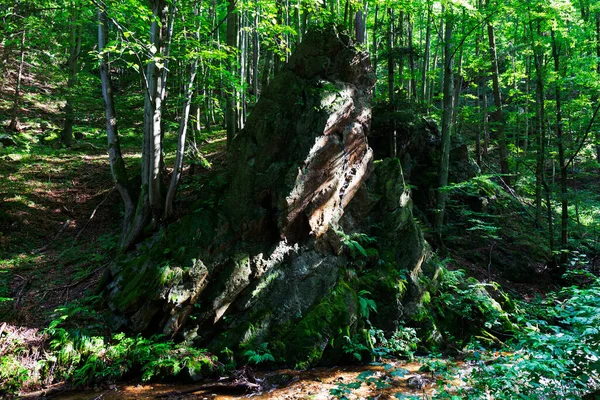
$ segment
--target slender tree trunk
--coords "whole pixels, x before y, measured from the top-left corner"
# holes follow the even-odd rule
[[[185,91],[185,99],[182,110],[178,135],[176,157],[172,176],[166,197],[165,206],[165,220],[173,215],[173,203],[176,191],[180,181],[182,172],[187,130],[191,103],[194,91],[194,85],[199,62],[198,57],[194,57],[191,64],[188,80]],[[200,42],[199,27],[197,27],[195,34],[195,39],[198,44]],[[197,20],[201,3],[196,5],[195,12]]]
[[[375,8],[374,17],[373,34],[372,43],[373,43],[371,52],[372,56],[372,60],[373,70],[376,77],[377,77],[378,58],[377,43],[377,37],[378,25],[379,21],[378,19],[379,7],[379,3],[376,3]],[[376,97],[377,91],[377,85],[374,85],[373,90],[373,97]]]
[[[556,127],[560,175],[561,201],[561,229],[560,250],[566,250],[568,242],[568,211],[567,176],[568,172],[565,157],[564,142],[563,133],[562,102],[560,86],[561,71],[560,66],[560,56],[555,31],[551,30],[552,46],[552,51],[554,62],[554,67],[557,78],[555,84],[556,118]],[[567,261],[567,254],[563,251],[560,256],[561,269]]]
[[[596,35],[596,46],[597,68],[597,73],[600,77],[600,10],[595,12]],[[600,165],[600,131],[596,129],[596,139],[597,143],[596,148],[596,155],[597,161]]]
[[[237,96],[234,82],[231,82],[227,89],[226,96],[226,101],[225,120],[227,132],[227,146],[229,147],[237,132],[237,117],[236,100]],[[228,4],[227,27],[227,31],[226,44],[233,52],[237,52],[238,46],[238,14],[236,8],[236,0],[230,0]],[[233,75],[237,77],[237,61],[236,63],[237,54],[232,54],[228,59],[228,69]]]
[[[460,101],[460,96],[462,84],[463,53],[463,46],[461,46],[459,50],[458,58],[457,63],[457,70],[454,76],[455,81],[454,84],[453,106],[452,123],[453,127],[456,129],[457,125],[459,105]],[[463,25],[461,34],[465,34]],[[463,21],[464,19],[464,11],[463,13]]]
[[[166,88],[167,70],[166,65],[168,58],[164,58],[163,63],[165,63],[161,72],[155,62],[150,63],[148,67],[149,72],[148,75],[148,86],[153,88],[152,94],[153,98],[150,102],[150,106],[152,110],[152,133],[149,141],[150,149],[150,165],[148,177],[149,196],[149,202],[152,212],[154,218],[161,218],[164,210],[163,183],[162,177],[163,173],[163,147],[162,149],[163,135],[162,114],[163,104],[166,94]],[[153,23],[153,29],[151,29],[151,41],[162,57],[167,57],[169,52],[169,45],[170,41],[169,32],[170,27],[166,17],[169,17],[169,6],[165,0],[155,0],[156,7],[154,13],[156,19]]]
[[[453,17],[450,10],[445,10],[446,16],[444,35],[444,59],[443,104],[442,129],[442,152],[440,164],[439,182],[437,196],[437,211],[435,221],[435,226],[439,236],[441,237],[441,232],[444,221],[447,194],[442,189],[448,185],[449,165],[449,159],[451,139],[453,107],[454,102],[453,97],[454,92],[453,89],[454,80],[453,67],[453,56],[454,52],[452,43],[453,29]]]
[[[78,59],[80,54],[82,40],[81,25],[78,21],[78,17],[79,11],[73,6],[71,11],[70,44],[70,54],[68,62],[69,77],[67,84],[67,99],[65,109],[65,119],[63,129],[61,133],[61,141],[65,146],[70,147],[72,143],[73,136],[74,114],[74,109],[73,104],[75,100],[73,92],[77,82]]]
[[[395,63],[393,49],[394,37],[393,33],[394,29],[393,19],[394,13],[392,8],[388,8],[388,17],[389,19],[388,24],[387,39],[388,61],[388,97],[390,104],[394,103],[395,67]]]
[[[541,226],[542,218],[542,190],[545,183],[545,102],[543,72],[543,50],[532,41],[535,68],[536,72],[536,116],[538,136],[537,139],[537,144],[535,198],[536,209],[535,213],[536,225]],[[537,35],[540,36],[540,24],[538,21],[537,26]],[[533,28],[532,33],[533,36]]]
[[[482,157],[481,134],[484,128],[483,118],[478,120],[478,127],[476,135],[476,162],[481,169],[482,165]],[[483,104],[482,97],[482,93],[486,93],[483,89],[482,78],[478,68],[477,85],[477,103],[476,105],[479,115],[484,116]],[[480,59],[480,52],[481,38],[478,34],[475,41],[475,55],[476,59]]]
[[[296,49],[301,42],[303,33],[302,26],[302,22],[303,14],[307,11],[303,11],[302,0],[297,0],[295,10],[296,8],[296,12],[294,20],[295,28],[296,31],[295,46]],[[259,26],[258,25],[258,19],[256,15],[255,23],[255,27]]]
[[[17,74],[17,80],[15,84],[15,87],[13,103],[11,115],[11,120],[8,126],[8,130],[15,131],[15,132],[20,130],[19,117],[18,119],[21,94],[21,89],[25,56],[25,48],[26,30],[25,23],[23,23],[21,36],[19,64]]]
[[[400,11],[399,14],[397,30],[398,28],[398,35],[394,35],[394,43],[393,41],[394,48],[398,48],[403,49],[404,47],[405,36],[404,29],[404,11]],[[404,89],[404,76],[405,58],[401,51],[397,58],[398,70],[398,76],[400,93],[402,93]]]
[[[428,82],[429,61],[431,50],[431,41],[432,19],[432,4],[429,2],[427,12],[426,35],[423,62],[422,75],[421,73],[422,83],[421,90],[422,102],[426,104],[429,108]]]
[[[115,186],[123,201],[125,212],[123,220],[123,226],[121,238],[121,247],[125,245],[124,241],[130,229],[135,211],[135,207],[136,199],[130,183],[122,156],[119,139],[117,123],[110,72],[108,65],[108,56],[103,51],[107,42],[107,23],[106,12],[98,8],[98,50],[101,55],[100,64],[100,75],[102,83],[102,93],[104,98],[109,160],[112,176]]]
[[[142,161],[141,190],[131,228],[123,241],[123,246],[125,250],[138,241],[148,227],[156,225],[163,216],[164,208],[163,159],[162,141],[163,137],[162,120],[162,104],[164,96],[164,88],[166,84],[166,74],[162,74],[158,67],[156,60],[152,60],[147,67],[145,75],[144,118],[144,130],[142,148]],[[166,0],[154,0],[149,3],[154,16],[150,29],[150,43],[156,51],[155,57],[164,57],[169,40],[168,35],[169,26],[167,21],[169,10]]]
[[[240,72],[239,83],[242,90],[236,91],[235,101],[237,113],[237,118],[236,122],[237,124],[236,131],[240,131],[244,127],[246,110],[245,108],[246,104],[245,97],[246,89],[247,67],[247,33],[245,29],[247,25],[246,22],[246,13],[244,9],[239,18],[238,41],[240,50],[238,59],[239,59]]]
[[[259,67],[260,45],[258,27],[259,21],[258,17],[259,13],[258,7],[254,17],[253,42],[252,65],[253,63],[252,78],[253,91],[255,98],[255,102],[257,102],[259,98]]]
[[[409,71],[410,75],[409,82],[409,97],[416,100],[417,98],[417,93],[415,67],[415,51],[413,45],[413,26],[411,16],[411,14],[407,13],[407,39],[408,43],[409,63]]]
[[[284,42],[284,38],[281,34],[277,34],[275,40],[277,48],[278,46],[278,51],[274,54],[273,71],[276,75],[281,66],[281,54],[279,54],[284,47],[285,49]],[[284,14],[283,5],[283,0],[276,0],[275,3],[276,3],[277,15],[276,20],[278,25],[283,25],[283,12]]]
[[[361,44],[365,44],[365,35],[366,17],[363,13],[363,11],[359,9],[355,14],[354,19],[354,28],[357,42]]]
[[[269,49],[266,53],[265,58],[264,66],[263,68],[261,82],[261,92],[264,91],[268,84],[270,80],[271,74],[271,67],[273,63],[272,61],[275,56],[276,58],[276,56],[273,51]]]
[[[495,135],[499,142],[499,152],[501,172],[503,181],[508,185],[510,185],[510,181],[507,154],[507,146],[502,105],[501,90],[499,80],[499,71],[496,48],[495,34],[493,25],[489,22],[487,26],[489,45],[489,49],[491,65],[491,72],[494,103],[495,110],[491,115],[493,124],[492,125],[495,132]]]
[[[544,178],[543,185],[545,194],[546,208],[546,213],[549,235],[549,244],[551,257],[555,262],[554,250],[555,250],[554,227],[553,218],[553,214],[551,200],[551,192],[550,188],[545,179]]]
[[[395,112],[394,86],[395,82],[394,69],[395,71],[395,61],[393,52],[394,36],[394,26],[393,9],[388,7],[388,14],[389,20],[387,36],[388,58],[388,93],[389,103],[393,112]],[[393,128],[390,134],[389,139],[390,157],[397,157],[397,140],[396,119],[393,117]]]

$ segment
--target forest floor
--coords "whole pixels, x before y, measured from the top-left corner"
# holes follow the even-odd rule
[[[119,236],[122,212],[121,200],[114,186],[109,166],[103,122],[92,120],[82,116],[75,130],[85,137],[66,150],[59,143],[62,103],[56,87],[45,83],[52,79],[38,79],[30,66],[26,66],[23,83],[25,91],[19,113],[19,132],[9,132],[5,129],[10,119],[15,77],[8,73],[0,84],[0,355],[32,348],[23,359],[24,365],[33,365],[48,346],[45,329],[56,316],[55,310],[62,305],[93,295],[114,255]],[[121,132],[123,154],[134,177],[138,172],[141,138],[134,128]],[[201,147],[200,152],[216,169],[222,165],[224,149],[223,132],[214,133]],[[174,157],[174,141],[169,143],[165,161],[170,162]],[[189,185],[182,185],[180,193],[185,208]],[[198,177],[207,169],[196,168]]]

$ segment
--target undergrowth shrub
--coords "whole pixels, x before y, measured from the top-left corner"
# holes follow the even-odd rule
[[[470,379],[472,390],[466,393],[469,397],[478,398],[484,395],[498,399],[529,398],[543,399],[548,398],[575,399],[600,388],[600,314],[597,307],[600,302],[600,281],[597,277],[588,287],[570,286],[550,295],[545,299],[523,307],[527,312],[517,320],[523,329],[518,331],[504,354],[491,362],[483,359],[476,360],[478,367],[473,370]]]
[[[30,377],[29,370],[20,364],[18,357],[13,355],[7,355],[0,357],[0,397],[3,392],[13,393],[22,387],[26,380]]]
[[[138,377],[143,381],[176,377],[191,378],[196,380],[213,374],[222,367],[216,357],[209,354],[206,350],[190,347],[174,342],[159,334],[148,338],[141,335],[129,336],[123,333],[109,334],[100,315],[89,305],[98,299],[89,298],[83,302],[74,302],[58,309],[55,318],[44,332],[47,339],[47,346],[32,366],[24,364],[32,361],[19,356],[18,352],[0,357],[0,393],[17,393],[24,385],[33,386],[63,380],[70,381],[75,387],[102,381],[112,381],[132,377]]]
[[[51,339],[50,344],[51,354],[46,361],[55,362],[55,374],[65,379],[71,379],[75,385],[81,385],[96,381],[119,379],[134,374],[141,374],[142,381],[178,375],[185,369],[190,376],[208,374],[219,366],[216,357],[210,355],[204,350],[177,344],[161,335],[157,335],[147,338],[140,335],[131,338],[123,333],[108,335],[97,335],[97,329],[83,330],[63,327],[70,317],[77,314],[94,315],[94,312],[78,305],[71,306],[60,309],[63,314],[50,323],[47,333]]]
[[[502,345],[502,339],[509,337],[516,328],[511,318],[519,312],[511,300],[500,288],[496,283],[482,283],[471,277],[467,277],[465,271],[461,270],[451,271],[440,265],[437,275],[432,279],[424,278],[423,286],[430,290],[422,294],[420,311],[415,318],[419,323],[429,327],[429,332],[425,335],[432,343],[436,342],[435,335],[440,336],[437,341],[444,345],[450,345],[454,347],[461,347],[468,343],[473,337],[492,345]]]

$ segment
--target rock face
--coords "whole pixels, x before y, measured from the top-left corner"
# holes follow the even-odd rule
[[[404,177],[415,189],[412,194],[413,199],[424,218],[429,218],[433,215],[427,211],[436,209],[436,202],[435,191],[439,183],[439,168],[441,157],[441,131],[436,121],[425,117],[428,113],[419,106],[408,101],[398,100],[394,111],[389,104],[382,103],[375,109],[370,142],[377,158],[389,157],[391,143],[390,136],[395,130],[396,136],[397,157],[401,160]],[[463,182],[475,177],[479,169],[470,157],[466,146],[458,135],[453,135],[450,150],[450,168],[449,183]]]
[[[379,314],[371,318],[392,331],[405,313],[403,303],[408,305],[418,297],[417,277],[427,256],[427,248],[412,215],[410,195],[397,159],[374,163],[366,138],[370,127],[370,93],[374,83],[367,54],[356,49],[349,38],[329,28],[307,34],[304,42],[263,94],[242,132],[235,138],[228,153],[228,184],[214,178],[204,202],[193,212],[140,246],[135,254],[125,255],[112,266],[105,294],[116,315],[115,326],[142,332],[158,332],[179,336],[196,345],[206,347],[218,354],[226,347],[242,354],[247,350],[269,351],[280,365],[306,366],[323,361],[335,362],[343,356],[344,337],[352,337],[365,327],[366,317],[360,305],[368,295],[379,304]]]
[[[367,177],[372,154],[366,139],[369,130],[371,117],[371,91],[375,81],[370,69],[368,54],[356,50],[346,36],[314,31],[309,35],[262,95],[245,128],[233,141],[228,157],[232,164],[231,173],[233,181],[226,198],[225,210],[237,226],[233,228],[245,236],[252,235],[252,239],[278,238],[296,241],[321,235],[342,216],[344,208],[353,197],[361,182]]]

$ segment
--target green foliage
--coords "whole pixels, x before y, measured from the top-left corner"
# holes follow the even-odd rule
[[[0,357],[0,394],[3,391],[10,393],[18,391],[20,389],[30,376],[29,370],[21,364],[19,358],[14,355],[7,355]]]
[[[337,230],[335,232],[340,238],[342,242],[346,247],[352,259],[356,259],[360,255],[365,258],[367,258],[374,252],[364,248],[367,246],[376,243],[376,239],[369,236],[363,233],[353,233],[349,235],[345,234],[343,231]]]
[[[344,343],[342,347],[343,352],[348,355],[353,356],[351,357],[357,361],[363,361],[363,355],[371,353],[372,347],[367,345],[368,344],[370,345],[368,336],[367,338],[364,334],[362,335],[357,335],[351,336],[347,335],[343,337]]]
[[[366,370],[357,375],[352,381],[345,383],[339,383],[329,391],[330,396],[339,399],[348,399],[352,397],[354,391],[360,389],[363,384],[367,385],[376,392],[388,388],[392,386],[391,381],[394,379],[402,378],[410,372],[405,369],[397,367],[392,364],[373,363],[370,368],[383,366],[383,373],[379,372],[375,368]]]
[[[40,359],[29,361],[18,357],[18,352],[0,357],[0,388],[11,392],[19,390],[31,377],[30,371],[38,371],[40,378],[49,381],[68,380],[76,386],[88,385],[97,382],[115,381],[121,379],[138,376],[142,381],[154,380],[169,377],[182,377],[184,370],[188,376],[211,375],[216,370],[221,368],[216,358],[203,350],[176,343],[160,335],[146,338],[140,335],[128,336],[124,333],[108,334],[100,314],[90,306],[98,299],[91,298],[86,302],[74,302],[58,309],[57,314],[45,332],[48,338],[48,351]],[[25,367],[23,361],[34,362],[33,366]]]
[[[420,340],[417,335],[417,329],[400,326],[390,337],[386,337],[382,330],[373,328],[369,330],[369,332],[373,345],[373,352],[377,360],[378,359],[400,357],[406,358],[412,360]]]
[[[484,393],[498,399],[508,399],[517,396],[532,398],[579,398],[590,391],[600,387],[600,315],[597,311],[597,306],[600,301],[600,282],[597,278],[593,283],[586,287],[567,287],[539,302],[524,307],[526,312],[519,321],[523,329],[518,331],[504,354],[490,361],[480,357],[476,359],[477,365],[470,378],[470,383],[473,387],[473,393],[469,393],[470,397],[476,398]]]
[[[56,326],[49,331],[52,337],[50,344],[52,355],[45,362],[54,362],[55,374],[61,374],[63,378],[72,380],[74,385],[82,385],[97,381],[111,381],[124,378],[135,372],[141,373],[141,377],[143,381],[170,376],[177,376],[187,367],[193,374],[208,373],[216,367],[216,359],[208,355],[204,350],[196,349],[174,343],[160,336],[145,338],[140,335],[133,337],[128,337],[123,333],[115,334],[109,337],[101,336],[90,336],[73,332]]]
[[[369,320],[370,312],[377,312],[377,306],[374,300],[373,300],[365,296],[372,294],[366,290],[361,290],[357,293],[359,305],[359,313],[361,317],[362,317],[370,324]]]
[[[426,292],[421,301],[421,310],[416,319],[421,322],[429,321],[430,326],[440,334],[447,344],[452,343],[452,346],[460,346],[468,342],[473,336],[490,344],[502,344],[498,336],[510,336],[516,327],[511,319],[516,315],[511,313],[517,312],[508,296],[500,290],[498,285],[493,283],[484,284],[471,277],[467,277],[463,270],[451,271],[440,265],[435,278],[431,281],[424,280],[425,287],[429,287],[431,293]]]
[[[271,362],[275,362],[275,359],[271,353],[268,348],[268,342],[264,342],[253,348],[249,349],[244,352],[244,355],[247,359],[249,363],[256,365]]]
[[[273,348],[281,349],[276,354],[278,360],[280,360],[279,354],[282,354],[281,359],[299,369],[303,369],[315,364],[322,359],[325,346],[340,351],[343,343],[343,336],[352,336],[349,329],[350,319],[348,308],[357,303],[356,294],[348,283],[341,281],[332,290],[299,321],[279,328],[271,341]]]

